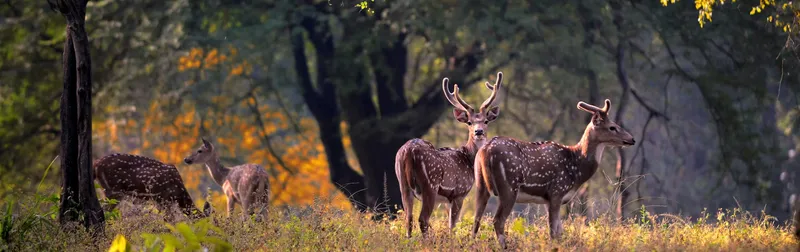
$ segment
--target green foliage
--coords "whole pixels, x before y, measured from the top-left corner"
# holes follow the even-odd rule
[[[100,203],[104,210],[112,207],[118,205],[119,201],[115,199],[101,198],[103,199],[99,199]],[[110,211],[104,211],[105,219],[108,220],[116,220],[120,218],[120,213],[119,209],[115,207]]]
[[[0,220],[0,252],[4,248],[8,248],[8,245],[18,240],[22,240],[36,228],[40,228],[44,227],[55,228],[54,223],[57,217],[59,198],[57,194],[40,196],[36,195],[32,203],[21,203],[17,202],[12,199],[7,199],[4,203],[4,209],[0,216],[2,216],[2,220]],[[15,213],[17,209],[34,209],[37,211],[19,211]]]
[[[222,230],[212,224],[207,220],[201,220],[194,223],[181,222],[174,225],[168,224],[164,224],[172,233],[162,233],[158,234],[142,233],[141,236],[144,240],[141,251],[203,251],[208,248],[203,246],[213,246],[213,251],[232,251],[232,245],[219,235],[223,233]],[[118,234],[109,251],[130,251],[131,246],[128,244],[123,235]]]

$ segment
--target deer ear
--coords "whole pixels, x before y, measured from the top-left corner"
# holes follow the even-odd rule
[[[499,107],[493,107],[486,112],[486,117],[488,121],[494,121],[499,115]]]
[[[467,112],[463,110],[456,108],[453,109],[453,114],[456,120],[462,123],[466,123],[469,121],[469,117]]]
[[[592,117],[591,121],[594,126],[598,126],[604,122],[605,120],[604,116],[598,113],[595,113]]]
[[[212,147],[212,144],[208,141],[206,139],[202,138],[202,141],[205,147],[210,148]]]

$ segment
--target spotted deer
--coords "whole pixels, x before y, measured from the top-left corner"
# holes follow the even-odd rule
[[[454,89],[452,93],[448,89],[449,81],[448,77],[443,79],[442,87],[446,98],[454,107],[453,114],[458,122],[466,124],[469,129],[469,137],[465,145],[459,148],[435,148],[431,143],[418,138],[412,139],[405,143],[398,151],[396,155],[395,170],[400,187],[403,206],[406,217],[407,236],[411,237],[414,198],[421,199],[422,203],[422,209],[419,216],[420,230],[424,236],[430,227],[429,220],[436,202],[446,202],[450,204],[449,215],[449,226],[452,231],[459,218],[460,212],[464,199],[474,184],[473,160],[476,152],[486,141],[486,131],[487,125],[499,116],[499,107],[495,106],[497,102],[497,94],[501,87],[503,73],[498,71],[496,81],[493,87],[488,81],[485,86],[493,92],[481,106],[477,112],[460,97],[458,85],[454,85]]]
[[[499,201],[494,220],[494,228],[498,241],[502,247],[506,247],[504,231],[505,223],[515,203],[548,204],[549,225],[551,238],[556,239],[560,237],[562,229],[559,213],[561,205],[570,201],[580,186],[593,176],[597,170],[605,147],[610,146],[620,147],[633,145],[635,141],[632,135],[611,120],[608,115],[610,100],[606,99],[604,107],[600,108],[583,102],[578,103],[577,108],[593,114],[591,121],[587,126],[580,141],[572,146],[566,146],[551,141],[539,142],[528,142],[506,137],[494,137],[478,151],[475,158],[476,200],[475,224],[472,231],[474,237],[480,226],[480,221],[491,194],[498,197]]]
[[[246,218],[251,215],[257,210],[256,221],[267,220],[267,211],[269,200],[269,176],[262,166],[255,164],[244,164],[228,168],[222,165],[217,154],[215,146],[206,140],[202,139],[203,144],[194,152],[184,159],[185,164],[205,164],[209,173],[215,182],[222,187],[227,199],[227,216],[230,217],[236,203],[241,204],[243,217]]]
[[[127,199],[135,199],[147,201],[155,201],[162,212],[167,210],[176,203],[183,213],[191,218],[199,218],[207,216],[211,212],[210,204],[206,203],[202,212],[198,211],[195,207],[192,199],[185,187],[182,179],[176,167],[171,164],[166,164],[148,157],[127,154],[115,153],[102,157],[94,162],[94,172],[95,178],[103,189],[105,196],[110,199],[120,200]],[[112,210],[117,205],[111,205],[106,210]]]

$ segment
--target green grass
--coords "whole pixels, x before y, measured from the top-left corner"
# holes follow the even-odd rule
[[[426,238],[421,237],[417,227],[411,238],[406,238],[402,220],[375,222],[368,215],[334,209],[322,202],[304,208],[271,208],[269,223],[258,223],[241,220],[239,214],[229,219],[219,210],[210,218],[194,222],[166,224],[161,215],[148,208],[136,207],[125,202],[120,206],[121,214],[108,221],[104,237],[93,239],[86,232],[60,229],[52,217],[52,205],[58,201],[30,199],[36,204],[14,204],[9,208],[9,200],[1,209],[0,216],[4,216],[0,231],[7,232],[9,238],[0,240],[0,251],[107,251],[117,237],[125,237],[121,247],[130,247],[134,251],[159,251],[170,246],[193,250],[201,247],[223,251],[232,247],[234,251],[358,251],[480,250],[499,250],[491,223],[491,217],[485,217],[478,237],[474,239],[469,235],[474,219],[467,213],[452,234],[448,231],[443,207],[439,208],[432,222],[434,231]],[[758,217],[735,209],[707,215],[695,220],[673,216],[652,216],[643,211],[638,218],[620,223],[605,215],[586,222],[581,216],[564,219],[565,232],[562,241],[549,240],[546,215],[529,220],[517,217],[509,220],[506,227],[509,238],[509,249],[521,251],[562,250],[599,251],[796,251],[798,244],[787,226],[777,226],[767,217]]]

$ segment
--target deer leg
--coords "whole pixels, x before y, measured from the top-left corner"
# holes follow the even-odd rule
[[[548,212],[550,232],[551,239],[559,239],[561,235],[562,231],[562,226],[560,218],[560,210],[562,197],[553,197],[548,204]]]
[[[227,196],[229,197],[226,197],[227,201],[227,217],[230,218],[234,208],[235,199],[231,196]]]
[[[499,195],[499,203],[496,212],[494,220],[494,226],[496,235],[501,248],[507,249],[505,232],[504,231],[505,223],[510,214],[512,210],[516,200],[517,192],[509,190],[498,190]]]
[[[451,231],[452,232],[456,225],[460,217],[460,212],[463,204],[464,198],[463,197],[459,198],[458,198],[451,201],[450,206],[449,218],[450,222],[449,223],[449,227]]]
[[[252,207],[251,202],[252,202],[250,198],[248,198],[245,196],[241,202],[242,206],[242,217],[243,221],[246,221],[252,213]]]
[[[476,189],[475,212],[475,219],[473,228],[472,233],[474,239],[477,235],[486,206],[490,197],[489,191],[484,184],[484,181],[478,180],[483,178],[476,178]]]
[[[264,221],[266,221],[268,218],[268,208],[267,204],[263,202],[259,202],[259,203],[254,205],[253,208],[259,212],[256,215],[256,221],[259,222],[263,220]]]
[[[420,227],[421,233],[425,236],[429,228],[430,228],[429,221],[435,206],[435,202],[436,192],[433,188],[423,188],[422,199],[422,207],[419,218]]]
[[[413,212],[414,198],[412,189],[402,184],[401,181],[401,195],[403,207],[403,210],[405,214],[406,222],[406,228],[407,232],[406,236],[410,238],[412,233],[413,223],[412,225],[413,219]]]
[[[158,211],[163,215],[166,222],[171,223],[174,221],[174,218],[171,206],[169,201],[159,198],[158,197],[155,201],[155,206]]]

